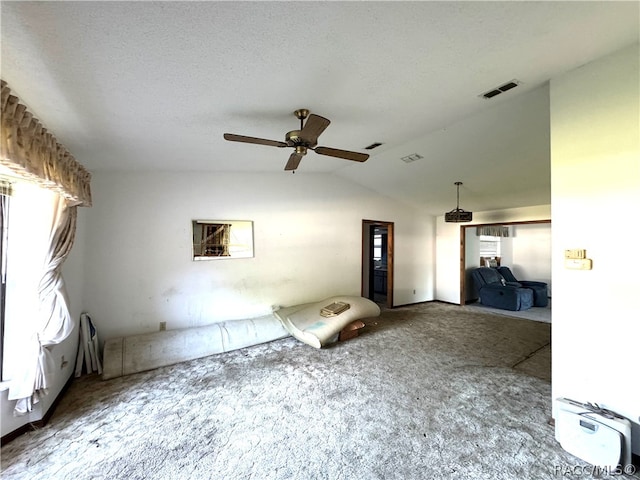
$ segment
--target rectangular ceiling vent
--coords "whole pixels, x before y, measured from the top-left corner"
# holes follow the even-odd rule
[[[376,142],[371,144],[368,146],[364,149],[371,150],[378,147],[382,145],[384,143]]]
[[[414,153],[414,154],[403,157],[400,159],[406,163],[410,163],[420,159],[424,158],[424,157],[416,153]]]
[[[513,80],[506,83],[496,88],[484,93],[479,96],[483,98],[489,99],[514,88],[520,84],[521,82],[517,80]]]

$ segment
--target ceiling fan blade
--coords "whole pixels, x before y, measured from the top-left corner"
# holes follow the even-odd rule
[[[292,153],[285,167],[285,170],[295,170],[297,169],[300,162],[304,155],[299,153],[293,152],[295,153]]]
[[[263,145],[279,147],[285,147],[289,146],[286,143],[278,141],[245,136],[233,134],[225,133],[224,138],[225,140],[246,143],[258,144]]]
[[[317,140],[320,134],[329,126],[330,122],[329,120],[323,117],[314,114],[310,114],[299,135],[312,147],[317,144]]]
[[[330,156],[350,160],[355,161],[362,162],[366,161],[370,155],[357,152],[349,151],[326,147],[318,147],[314,149],[317,154]]]

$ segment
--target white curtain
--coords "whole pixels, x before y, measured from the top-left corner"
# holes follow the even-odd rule
[[[13,93],[5,81],[0,80],[0,173],[7,170],[10,175],[40,186],[41,192],[31,192],[27,200],[12,202],[12,214],[15,203],[23,210],[22,217],[12,215],[8,244],[9,254],[5,318],[12,318],[5,326],[4,339],[12,338],[12,342],[5,342],[3,354],[3,377],[10,378],[9,399],[18,400],[15,414],[26,414],[41,394],[47,391],[49,374],[53,369],[50,348],[68,337],[73,330],[74,324],[69,312],[67,295],[61,273],[61,268],[72,247],[75,234],[77,206],[91,206],[90,174],[56,138]],[[41,196],[53,195],[41,202]],[[44,224],[45,232],[39,231]]]
[[[33,404],[38,402],[41,395],[47,393],[48,378],[55,368],[50,348],[66,339],[74,330],[74,322],[70,315],[67,295],[61,271],[64,262],[72,248],[76,230],[77,207],[70,207],[62,196],[52,192],[48,192],[53,198],[49,204],[50,214],[49,234],[45,254],[36,294],[38,308],[33,309],[28,313],[35,315],[34,330],[22,346],[20,366],[14,369],[9,391],[9,400],[17,400],[14,414],[23,415],[31,411]]]

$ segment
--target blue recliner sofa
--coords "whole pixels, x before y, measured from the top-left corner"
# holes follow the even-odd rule
[[[497,269],[486,267],[480,267],[471,272],[479,294],[480,302],[484,305],[497,308],[514,311],[530,309],[533,305],[533,291],[528,288],[523,288],[519,283],[511,284],[501,275]]]
[[[498,272],[503,276],[508,283],[519,283],[522,287],[531,289],[533,291],[534,301],[533,307],[547,307],[548,303],[548,287],[546,282],[517,280],[509,268],[505,266],[497,267]]]

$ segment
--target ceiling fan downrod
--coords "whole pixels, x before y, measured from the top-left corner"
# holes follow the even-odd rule
[[[299,119],[300,119],[300,130],[304,129],[303,128],[303,123],[304,121],[308,116],[310,112],[308,109],[298,109],[294,111],[294,115]]]

